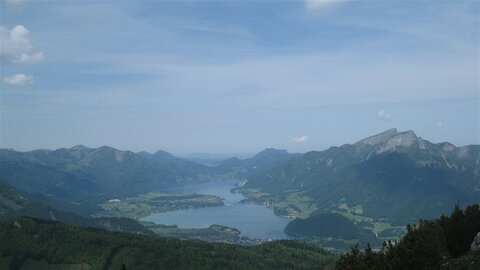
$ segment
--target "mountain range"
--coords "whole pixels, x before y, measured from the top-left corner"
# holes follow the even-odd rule
[[[76,199],[95,196],[127,196],[162,188],[167,186],[209,179],[210,172],[208,167],[178,158],[164,151],[159,151],[153,154],[143,152],[139,153],[128,151],[123,151],[106,146],[95,148],[89,148],[82,146],[75,146],[68,149],[64,148],[55,150],[38,150],[26,152],[20,152],[4,149],[0,150],[0,177],[12,185],[22,190],[32,193],[39,193],[64,199]]]
[[[310,214],[316,221],[315,214],[348,209],[366,217],[399,225],[416,222],[420,218],[435,217],[450,211],[456,202],[463,205],[480,202],[480,145],[457,147],[449,143],[432,143],[419,137],[412,131],[399,132],[394,128],[351,144],[331,147],[323,151],[313,151],[302,154],[291,154],[286,151],[269,148],[248,159],[229,158],[214,166],[207,166],[179,158],[164,151],[158,151],[154,153],[124,151],[105,146],[97,148],[78,146],[53,150],[40,150],[20,152],[9,149],[0,149],[0,179],[39,202],[63,211],[70,211],[86,216],[94,212],[99,203],[110,199],[132,196],[153,191],[160,191],[171,186],[210,180],[237,179],[245,184],[238,189],[248,197],[248,190],[256,190],[266,195],[256,198],[258,202],[272,203],[276,208],[288,207],[299,210],[297,217],[308,218]],[[304,216],[300,213],[305,201],[309,201],[310,209]],[[303,202],[294,201],[293,197],[302,197]],[[310,221],[299,224],[312,224]]]

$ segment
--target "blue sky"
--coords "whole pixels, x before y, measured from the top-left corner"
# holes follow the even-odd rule
[[[0,110],[0,147],[22,150],[65,147],[81,144],[91,147],[110,145],[121,149],[154,151],[160,149],[180,154],[196,152],[225,153],[249,153],[272,147],[301,152],[354,142],[369,135],[394,127],[403,130],[412,129],[420,136],[433,142],[449,141],[457,145],[480,144],[480,1],[121,1],[45,1],[7,0],[0,4],[1,71]]]

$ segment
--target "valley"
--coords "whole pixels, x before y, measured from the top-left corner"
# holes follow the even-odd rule
[[[243,195],[230,191],[235,187],[236,181],[231,181],[213,182],[180,186],[175,189],[177,191],[197,193],[220,197],[224,199],[224,205],[220,206],[200,208],[194,208],[153,214],[139,220],[165,225],[172,226],[176,225],[181,229],[206,229],[213,225],[220,225],[234,228],[240,232],[239,236],[254,239],[259,239],[263,241],[275,239],[285,239],[290,238],[284,233],[284,229],[290,220],[286,218],[275,215],[272,210],[260,204],[244,203],[244,199]]]
[[[401,132],[391,129],[350,144],[302,154],[291,154],[285,151],[269,148],[247,159],[230,158],[220,162],[217,166],[206,166],[178,158],[164,151],[154,153],[122,151],[106,146],[94,149],[81,146],[64,149],[23,152],[0,149],[0,179],[50,207],[84,216],[128,218],[147,223],[149,229],[163,236],[176,236],[184,239],[197,238],[228,242],[244,237],[252,239],[285,239],[294,237],[318,243],[327,248],[345,250],[353,243],[370,243],[378,247],[383,240],[398,239],[405,234],[407,224],[448,212],[460,197],[465,204],[478,202],[477,188],[480,184],[480,146],[455,147],[448,143],[433,144],[416,136],[412,131]],[[375,240],[363,233],[353,237],[326,231],[305,235],[299,231],[300,226],[286,234],[283,229],[296,218],[322,227],[323,221],[316,216],[336,213],[345,219],[337,219],[360,232],[366,231],[374,235]],[[211,229],[212,225],[224,226],[233,230]]]
[[[400,241],[408,232],[408,224],[416,224],[420,218],[428,218],[450,212],[459,197],[466,205],[478,202],[478,186],[480,182],[480,147],[470,146],[459,148],[446,147],[442,144],[433,144],[418,137],[412,132],[400,132],[389,130],[352,144],[299,154],[269,148],[245,160],[233,158],[222,161],[216,166],[206,166],[181,159],[160,150],[154,154],[122,151],[108,147],[94,149],[78,146],[69,149],[43,150],[24,152],[0,149],[0,177],[1,181],[0,216],[3,220],[26,216],[111,231],[137,234],[157,238],[174,238],[236,245],[244,247],[262,246],[280,241],[297,241],[318,247],[333,253],[342,253],[356,245],[380,250],[385,241]],[[27,260],[24,265],[40,265],[45,262]]]

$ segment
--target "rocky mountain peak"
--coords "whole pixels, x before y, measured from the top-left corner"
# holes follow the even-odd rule
[[[408,130],[410,131],[402,132],[396,132],[398,133],[392,135],[389,139],[382,143],[377,149],[376,153],[378,154],[389,151],[396,148],[397,147],[406,147],[419,146],[419,141],[421,141],[422,140],[418,137],[416,135],[412,130]]]
[[[398,134],[398,133],[396,128],[392,128],[381,133],[371,136],[359,141],[360,142],[355,143],[355,145],[376,145],[382,143],[383,143],[394,136]]]
[[[380,154],[386,152],[392,151],[399,147],[416,147],[420,149],[425,149],[427,146],[426,142],[415,134],[414,131],[410,130],[402,132],[398,132],[396,128],[392,128],[383,132],[366,138],[354,144],[354,145],[362,154],[367,159],[374,155]]]
[[[442,146],[443,151],[448,152],[450,152],[456,149],[456,148],[453,144],[446,142],[445,144],[444,142],[443,148]]]

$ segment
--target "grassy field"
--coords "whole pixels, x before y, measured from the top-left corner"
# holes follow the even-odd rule
[[[177,193],[173,194],[169,193],[147,193],[135,197],[123,199],[114,199],[107,201],[99,206],[103,209],[95,216],[124,217],[138,219],[149,215],[155,212],[164,212],[190,208],[206,207],[213,206],[220,206],[224,205],[223,199],[217,196],[195,194]]]
[[[262,192],[258,189],[251,188],[239,189],[238,188],[238,192],[242,193],[247,199],[244,201],[247,202],[258,203],[263,204],[270,208],[273,208],[273,210],[276,215],[283,216],[291,218],[306,218],[314,211],[318,209],[312,199],[304,195],[303,196],[303,192],[294,192],[290,193],[286,196],[281,198],[272,196],[268,193]]]
[[[372,231],[379,239],[383,240],[400,239],[406,232],[405,226],[394,226],[389,223],[385,221],[379,221],[363,215],[363,209],[361,205],[356,205],[351,207],[347,205],[343,200],[338,203],[325,210],[335,213],[338,213],[358,223],[363,227]]]
[[[310,197],[303,195],[303,192],[297,192],[295,193],[288,193],[288,197],[287,195],[286,198],[278,200],[273,204],[275,214],[292,218],[305,218],[309,216],[313,211],[317,210],[317,206]]]
[[[240,231],[236,229],[224,226],[218,225],[212,225],[208,228],[199,229],[187,228],[179,228],[175,225],[172,226],[160,225],[149,222],[141,222],[144,226],[148,228],[154,232],[158,235],[164,237],[173,237],[183,239],[193,239],[214,242],[220,242],[233,243],[237,242],[240,237]]]

